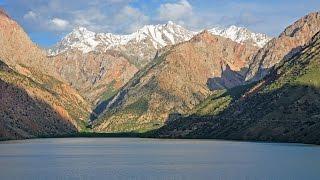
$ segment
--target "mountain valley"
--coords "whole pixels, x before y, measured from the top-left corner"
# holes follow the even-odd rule
[[[0,14],[0,126],[0,140],[79,135],[88,133],[92,135],[105,134],[131,134],[145,137],[168,138],[207,138],[264,141],[297,142],[319,144],[320,100],[319,92],[320,84],[319,60],[320,40],[320,12],[312,12],[289,25],[278,37],[272,38],[265,34],[253,32],[243,27],[232,26],[226,27],[217,26],[206,30],[196,31],[189,30],[171,21],[164,24],[146,25],[130,34],[124,35],[91,31],[83,26],[76,27],[59,42],[51,48],[43,49],[34,43],[20,25],[1,9]]]

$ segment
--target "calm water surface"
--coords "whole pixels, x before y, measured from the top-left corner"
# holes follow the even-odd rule
[[[270,179],[320,179],[320,146],[292,144],[281,144],[202,140],[162,140],[131,138],[61,138],[59,139],[40,139],[0,142],[0,180],[13,179],[105,179],[111,180],[116,179],[170,179],[174,180],[195,179]]]

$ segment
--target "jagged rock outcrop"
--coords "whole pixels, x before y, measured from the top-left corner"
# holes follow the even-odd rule
[[[211,93],[208,83],[209,78],[220,77],[223,72],[222,66],[228,66],[232,71],[239,72],[246,67],[249,59],[256,52],[258,48],[253,46],[237,43],[229,39],[213,35],[206,30],[194,37],[189,41],[170,47],[169,50],[156,58],[144,69],[138,72],[133,79],[131,79],[127,85],[123,87],[117,95],[110,101],[104,114],[100,116],[96,123],[94,123],[95,130],[100,131],[142,131],[158,127],[167,121],[170,113],[178,113],[183,114],[187,112],[207,97]],[[237,74],[241,77],[241,73]]]
[[[284,58],[289,58],[301,49],[308,41],[312,37],[320,30],[320,12],[315,12],[309,14],[305,16],[286,28],[279,36],[280,37],[275,38],[270,41],[261,49],[259,51],[251,61],[249,70],[246,76],[246,81],[253,82],[261,79],[268,73],[270,68],[271,68],[276,64],[280,62]]]

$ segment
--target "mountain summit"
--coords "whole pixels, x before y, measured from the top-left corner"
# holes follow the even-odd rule
[[[132,49],[139,48],[133,51],[139,51],[142,56],[149,53],[144,51],[144,49],[153,49],[157,50],[164,47],[164,46],[176,44],[190,39],[199,32],[197,32],[188,30],[181,26],[169,20],[166,24],[150,25],[146,25],[132,34],[124,35],[117,35],[110,33],[97,33],[90,31],[83,27],[77,27],[52,48],[47,53],[52,56],[62,53],[71,49],[76,49],[86,53],[93,51],[104,51],[110,49],[127,49]],[[255,46],[263,47],[271,38],[264,34],[259,33],[255,33],[245,28],[241,27],[231,26],[227,28],[217,27],[207,30],[214,35],[218,35],[232,40],[239,43],[250,43]],[[150,48],[146,48],[146,46],[150,46]]]
[[[259,47],[263,47],[267,42],[271,40],[272,39],[265,34],[259,33],[255,33],[243,27],[238,27],[233,25],[227,28],[219,27],[217,27],[213,28],[208,31],[214,35],[216,35],[231,39],[232,40],[239,43],[252,43],[250,44]]]
[[[170,21],[166,24],[150,25],[143,26],[142,28],[131,34],[125,35],[118,35],[110,33],[97,33],[89,30],[84,27],[78,27],[76,28],[59,42],[56,46],[49,50],[49,55],[56,55],[60,53],[64,52],[70,49],[76,49],[86,53],[93,51],[104,51],[108,49],[112,49],[131,44],[141,43],[147,45],[148,41],[155,49],[159,49],[167,45],[171,44],[175,44],[179,42],[189,40],[194,34],[194,32],[188,30]]]

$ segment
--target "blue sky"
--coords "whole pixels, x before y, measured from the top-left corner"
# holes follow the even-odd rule
[[[110,32],[120,34],[130,33],[147,24],[154,24],[165,23],[170,20],[192,30],[199,30],[212,27],[216,25],[227,26],[232,24],[245,27],[257,32],[262,32],[272,36],[276,36],[287,26],[301,17],[313,11],[320,11],[320,0],[232,0],[0,0],[0,4],[10,15],[14,19],[19,22],[30,36],[32,40],[41,46],[46,47],[53,45],[76,26],[83,26],[98,32]]]

